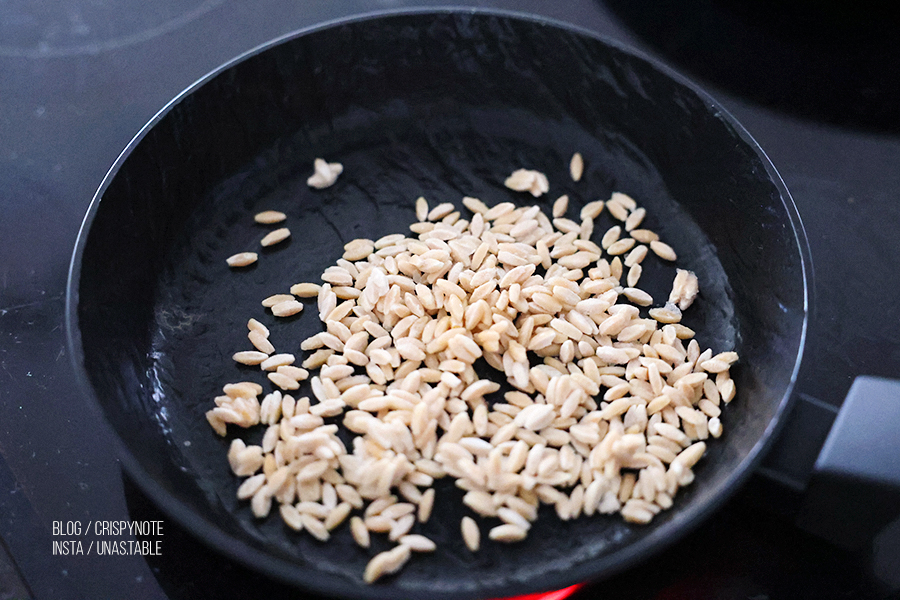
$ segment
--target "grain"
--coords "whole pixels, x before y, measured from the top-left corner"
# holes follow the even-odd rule
[[[611,199],[606,202],[606,207],[611,216],[617,220],[622,221],[626,221],[629,215],[628,210],[622,203],[615,200],[616,199]]]
[[[559,218],[563,216],[566,212],[568,208],[569,198],[566,194],[558,198],[554,203],[552,207],[552,216],[555,218]]]
[[[531,193],[534,197],[538,197],[549,191],[549,185],[546,175],[538,171],[523,169],[517,169],[504,181],[504,185],[509,188],[516,191],[526,191]]]
[[[686,310],[693,303],[699,292],[699,285],[697,275],[690,271],[681,269],[677,269],[668,301],[677,305],[681,311]]]
[[[279,512],[284,522],[292,529],[296,531],[299,531],[303,529],[303,522],[300,514],[295,507],[289,504],[281,504],[279,508]]]
[[[243,351],[233,354],[233,360],[244,365],[258,365],[268,357],[268,354],[258,351]]]
[[[265,371],[274,371],[279,367],[283,365],[290,365],[294,363],[295,359],[294,355],[289,353],[283,353],[281,354],[277,354],[270,356],[262,362],[260,364],[260,368]]]
[[[282,222],[286,219],[286,215],[282,212],[271,210],[268,210],[257,213],[254,217],[254,222],[262,224],[274,224]]]
[[[409,559],[411,552],[410,546],[400,544],[392,549],[378,554],[370,560],[366,567],[363,578],[366,583],[372,583],[383,576],[397,572]]]
[[[584,205],[580,212],[580,217],[582,220],[588,218],[595,220],[598,218],[604,207],[605,203],[601,200],[597,200],[588,203]]]
[[[452,203],[446,202],[438,205],[427,213],[426,218],[427,220],[432,221],[440,220],[448,215],[453,211],[454,207]]]
[[[650,249],[658,256],[663,259],[669,261],[674,261],[678,258],[675,252],[669,245],[657,240],[654,240],[649,242]]]
[[[334,529],[342,523],[349,515],[353,507],[348,502],[342,502],[334,508],[330,510],[323,523],[326,529],[330,531]]]
[[[639,227],[646,215],[646,209],[641,207],[634,210],[630,213],[625,221],[625,230],[629,232]]]
[[[718,417],[714,417],[709,420],[708,425],[709,434],[715,438],[719,438],[723,432],[723,428],[720,420]]]
[[[276,373],[268,373],[267,376],[269,380],[283,390],[295,390],[299,388],[299,382],[295,379],[283,374],[275,372]]]
[[[268,333],[264,333],[260,330],[256,329],[257,330],[251,330],[248,334],[248,339],[257,350],[267,355],[272,353],[276,350],[268,338]]]
[[[418,506],[417,516],[419,523],[424,523],[429,520],[433,507],[435,496],[435,492],[432,487],[424,492]]]
[[[274,305],[271,309],[274,316],[279,317],[287,317],[295,315],[299,313],[304,309],[303,304],[295,300],[288,300]]]
[[[238,500],[247,500],[253,497],[257,492],[261,488],[265,485],[266,477],[264,474],[259,474],[246,478],[238,488],[237,493]]]
[[[626,282],[628,286],[632,288],[637,286],[638,281],[639,282],[643,269],[640,264],[635,264],[630,267],[626,277]]]
[[[620,226],[614,226],[609,228],[603,236],[600,245],[604,250],[608,250],[612,245],[618,241],[622,230]]]
[[[414,534],[406,535],[399,538],[399,543],[409,547],[413,552],[433,552],[436,548],[436,544],[428,538],[422,535]]]
[[[614,256],[624,254],[633,248],[635,244],[635,240],[631,238],[623,238],[609,245],[606,249],[609,255]]]
[[[356,261],[368,257],[374,250],[374,244],[372,240],[364,239],[355,239],[344,245],[344,250],[343,259],[349,261]],[[352,277],[351,280],[347,283],[352,283]]]
[[[682,313],[675,304],[668,303],[663,307],[651,309],[649,312],[650,317],[662,323],[670,324],[677,323],[681,320]]]
[[[330,163],[321,158],[314,159],[314,174],[307,179],[308,186],[317,189],[323,189],[329,187],[334,184],[338,177],[343,171],[343,167],[341,163]]]
[[[646,229],[635,229],[630,231],[631,237],[643,244],[648,244],[659,239],[659,235],[650,230]]]
[[[628,267],[632,267],[641,263],[647,255],[648,251],[648,247],[645,245],[638,245],[632,250],[628,254],[623,262],[624,266]]]
[[[256,262],[258,259],[257,253],[251,252],[244,252],[235,254],[226,259],[228,266],[235,268],[248,266]]]
[[[263,307],[270,308],[279,303],[295,299],[292,295],[288,294],[276,294],[268,297],[264,299],[261,303]]]
[[[272,497],[265,486],[256,492],[251,499],[251,511],[256,518],[263,518],[267,516],[271,509]]]
[[[461,531],[464,543],[471,552],[477,552],[480,547],[480,530],[476,522],[470,517],[466,516],[462,518],[461,525]]]
[[[290,293],[295,296],[303,298],[317,297],[321,288],[318,284],[308,283],[298,283],[290,287]]]
[[[576,151],[571,158],[569,167],[570,171],[570,175],[573,181],[578,182],[581,180],[584,169],[584,163],[582,155]]]
[[[492,528],[489,532],[489,538],[496,541],[507,543],[511,543],[523,540],[527,535],[527,530],[512,524],[504,524]]]
[[[309,372],[305,369],[288,365],[281,365],[276,368],[276,372],[291,378],[297,381],[301,381],[306,380],[309,376]]]
[[[631,301],[640,306],[649,306],[653,301],[652,296],[644,290],[637,288],[628,287],[623,289],[623,295]]]
[[[415,202],[415,210],[417,219],[421,222],[426,220],[428,216],[429,210],[428,204],[427,200],[423,197],[419,197]]]
[[[362,548],[368,548],[371,542],[368,528],[365,525],[362,519],[357,516],[352,516],[350,522],[350,527],[352,536],[355,542]]]
[[[279,228],[268,233],[261,239],[260,244],[264,247],[272,246],[281,242],[290,237],[291,233],[288,228]]]

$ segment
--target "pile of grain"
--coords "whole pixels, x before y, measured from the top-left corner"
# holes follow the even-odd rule
[[[676,261],[675,251],[650,230],[640,228],[647,212],[627,195],[615,192],[609,200],[590,202],[571,220],[566,195],[556,200],[549,217],[538,206],[486,205],[476,198],[464,198],[468,219],[450,202],[431,207],[419,197],[411,237],[399,233],[372,240],[358,239],[346,244],[344,256],[322,274],[324,285],[302,283],[262,301],[277,316],[291,316],[304,308],[298,298],[314,297],[325,330],[300,343],[300,349],[311,352],[298,368],[294,353],[276,353],[265,327],[251,318],[248,337],[255,349],[236,352],[235,361],[260,367],[279,390],[264,395],[261,385],[245,382],[227,385],[206,417],[219,434],[226,434],[226,424],[267,427],[261,446],[248,446],[235,438],[227,455],[235,475],[246,478],[237,491],[258,518],[268,516],[274,500],[286,525],[325,541],[349,516],[351,534],[360,546],[369,548],[371,533],[384,534],[398,545],[373,557],[363,577],[368,583],[401,568],[413,552],[431,552],[436,544],[411,530],[430,516],[434,498],[433,480],[449,476],[466,492],[463,502],[475,513],[502,521],[487,532],[490,540],[513,542],[525,539],[541,503],[552,504],[561,520],[617,512],[628,522],[645,523],[672,505],[678,489],[693,482],[693,467],[706,451],[705,439],[722,435],[720,408],[736,394],[728,369],[738,359],[735,352],[702,351],[681,318],[700,290],[694,273],[678,269],[668,301],[660,304],[638,286],[644,261],[651,253],[665,261]],[[507,187],[539,196],[548,190],[546,175],[522,169],[507,178]],[[477,523],[467,516],[460,531],[469,550],[478,551],[481,533]],[[618,222],[593,243],[594,222],[604,209]],[[498,372],[496,377],[481,379],[473,366],[481,359]],[[315,370],[310,382],[313,398],[289,396]],[[573,179],[581,179],[584,162],[579,154],[570,165]],[[356,434],[348,449],[336,435],[340,426]],[[487,401],[505,379],[512,389],[494,402]],[[269,211],[256,216],[258,222],[277,222]]]

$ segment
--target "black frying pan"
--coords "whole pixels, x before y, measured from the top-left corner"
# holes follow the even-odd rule
[[[572,27],[512,15],[438,11],[352,20],[292,35],[251,52],[205,77],[160,112],[138,135],[111,169],[89,209],[73,258],[67,311],[72,352],[86,385],[121,440],[122,463],[141,488],[171,516],[217,550],[277,578],[328,595],[365,598],[484,598],[547,590],[602,577],[648,556],[704,519],[743,481],[760,457],[784,414],[803,346],[806,318],[805,242],[795,208],[778,174],[749,135],[713,100],[661,66]],[[473,195],[490,202],[534,203],[534,199],[505,189],[502,178],[521,165],[548,173],[552,193],[539,200],[546,208],[561,193],[570,194],[572,210],[619,189],[635,196],[649,211],[648,223],[678,250],[680,265],[698,273],[703,294],[685,317],[704,347],[738,350],[742,362],[734,370],[740,395],[725,413],[726,437],[712,442],[692,484],[649,526],[630,526],[617,517],[584,518],[563,524],[547,509],[523,544],[488,544],[475,556],[466,551],[459,536],[460,492],[443,481],[433,519],[420,530],[440,544],[436,554],[415,557],[400,574],[368,587],[360,578],[367,559],[386,544],[364,552],[353,543],[345,526],[327,545],[287,530],[276,515],[260,522],[234,497],[238,483],[224,459],[228,441],[213,434],[203,416],[225,382],[250,379],[269,385],[258,369],[236,366],[229,355],[247,347],[245,323],[252,316],[271,326],[276,347],[288,350],[321,327],[312,309],[286,323],[275,323],[258,302],[296,282],[313,280],[338,257],[346,240],[403,232],[414,219],[413,200],[422,194],[434,203]],[[266,228],[253,224],[251,215],[262,208],[286,211],[294,237],[287,245],[263,252],[258,265],[240,273],[227,269],[225,258],[235,252],[255,249]],[[310,191],[305,182],[315,156],[341,161],[346,169],[336,185],[323,191]],[[642,287],[664,300],[674,271],[657,260],[647,259]],[[576,185],[567,175],[568,158],[582,151],[588,164],[584,179]]]

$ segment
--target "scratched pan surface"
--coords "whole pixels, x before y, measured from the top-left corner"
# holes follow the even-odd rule
[[[551,23],[502,14],[444,12],[382,15],[298,33],[250,53],[214,72],[167,106],[135,139],[116,163],[93,201],[74,253],[68,303],[69,331],[86,392],[91,395],[121,440],[120,453],[128,471],[156,503],[212,547],[274,577],[334,597],[488,598],[561,587],[587,579],[597,579],[643,559],[707,517],[743,480],[768,445],[788,402],[806,325],[805,243],[795,209],[779,177],[748,134],[706,96],[667,70],[590,35]],[[413,200],[421,194],[433,204],[475,196],[491,203],[538,203],[548,212],[553,199],[566,192],[570,197],[570,217],[586,202],[625,190],[649,210],[646,224],[678,250],[680,266],[696,271],[703,293],[684,319],[716,351],[735,348],[743,359],[734,370],[740,395],[723,416],[727,435],[711,444],[692,485],[648,527],[629,526],[616,517],[583,518],[563,524],[548,509],[526,540],[514,545],[487,543],[474,555],[465,550],[459,534],[460,494],[449,482],[439,482],[439,498],[431,521],[417,529],[439,543],[434,555],[417,555],[399,575],[367,587],[360,578],[368,558],[387,545],[378,541],[369,552],[356,547],[344,525],[326,545],[284,527],[277,515],[255,521],[246,503],[237,502],[225,452],[234,432],[258,442],[263,428],[229,432],[228,439],[216,437],[203,418],[224,383],[248,379],[271,386],[258,369],[238,366],[229,358],[237,350],[248,349],[246,322],[252,316],[270,327],[277,351],[300,353],[299,341],[321,329],[312,302],[300,316],[278,322],[259,301],[297,282],[312,281],[342,254],[342,245],[357,236],[372,238],[405,231],[414,218]],[[229,270],[224,259],[235,252],[254,250],[269,227],[255,224],[251,215],[264,209],[282,210],[293,234],[290,241],[260,252],[259,264],[243,270]],[[550,179],[550,194],[538,199],[506,189],[501,182],[516,167],[540,168]],[[675,270],[651,255],[640,285],[664,302]],[[327,190],[311,190],[305,183],[315,157],[343,162],[344,174]],[[575,150],[585,155],[586,175],[578,184],[568,177],[568,160]],[[598,238],[613,223],[605,212],[597,221]]]

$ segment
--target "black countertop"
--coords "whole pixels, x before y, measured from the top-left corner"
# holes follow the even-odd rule
[[[67,266],[84,212],[105,173],[132,136],[172,97],[213,68],[252,47],[302,27],[375,10],[442,3],[363,0],[296,3],[285,0],[101,1],[74,0],[39,3],[11,0],[0,5],[0,412],[0,598],[182,598],[301,597],[209,552],[156,510],[127,478],[109,449],[111,434],[77,390],[66,347],[63,323]],[[855,375],[896,376],[900,371],[900,248],[896,242],[900,228],[900,61],[888,35],[892,22],[866,4],[853,13],[802,13],[795,2],[763,4],[753,13],[733,2],[663,2],[650,9],[618,0],[559,3],[499,0],[461,4],[532,12],[579,25],[638,48],[688,75],[713,95],[744,124],[777,166],[796,202],[808,236],[813,262],[813,311],[794,417],[758,475],[708,522],[676,547],[609,581],[578,593],[588,599],[603,591],[624,598],[861,598],[886,595],[872,581],[860,557],[825,543],[793,526],[793,519],[819,446]],[[53,555],[53,522],[131,519],[163,520],[161,557]]]

